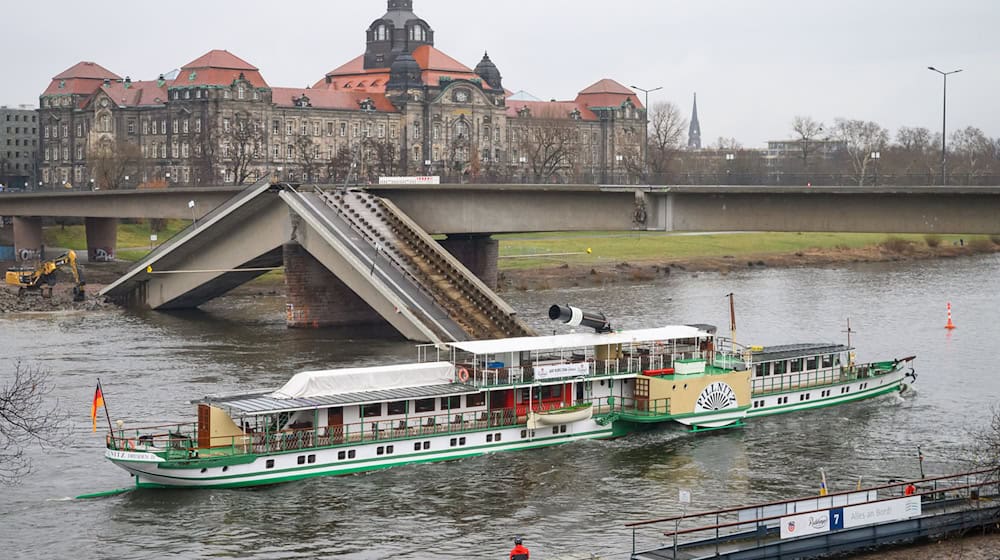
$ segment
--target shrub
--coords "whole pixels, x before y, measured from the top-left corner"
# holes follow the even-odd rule
[[[978,237],[970,240],[968,245],[973,251],[982,252],[988,252],[993,250],[994,244],[991,240],[983,237]]]
[[[879,245],[884,250],[893,253],[907,253],[911,248],[911,242],[900,237],[890,236]]]
[[[989,238],[992,243],[996,245],[1000,245],[1000,235],[991,235]]]
[[[935,234],[929,234],[924,236],[924,239],[927,246],[931,248],[937,248],[941,244],[942,240],[940,236]]]

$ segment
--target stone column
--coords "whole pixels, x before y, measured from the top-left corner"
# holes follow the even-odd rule
[[[117,246],[117,232],[118,218],[95,218],[87,217],[85,221],[85,230],[88,252],[88,261],[93,262],[114,262]]]
[[[42,258],[42,252],[43,248],[42,239],[42,217],[14,217],[13,222],[15,259],[20,262],[37,260]]]
[[[363,300],[322,264],[297,243],[287,243],[283,247],[286,293],[286,323],[289,328],[313,328],[357,326],[366,326],[365,332],[373,331],[395,333],[393,328]]]
[[[497,265],[499,245],[497,240],[491,238],[490,234],[449,234],[445,240],[439,241],[442,246],[473,273],[488,287],[492,289],[496,289],[498,278]]]

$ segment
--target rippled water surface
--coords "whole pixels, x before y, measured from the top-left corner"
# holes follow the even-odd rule
[[[513,534],[522,534],[537,558],[627,558],[632,536],[623,523],[677,513],[677,490],[690,489],[697,511],[816,492],[820,468],[825,468],[833,490],[851,488],[859,475],[871,482],[919,475],[915,447],[922,446],[929,475],[962,469],[961,456],[973,442],[969,431],[983,424],[1000,398],[1000,382],[991,352],[1000,332],[1000,258],[982,258],[912,263],[866,264],[834,269],[755,270],[722,276],[678,274],[658,284],[503,294],[519,313],[541,331],[563,330],[544,320],[550,303],[570,303],[607,312],[616,327],[630,328],[675,323],[712,323],[728,329],[728,292],[736,293],[739,342],[757,344],[845,340],[846,319],[850,317],[859,361],[917,355],[918,384],[908,395],[750,421],[744,428],[693,435],[671,426],[610,442],[585,442],[535,451],[500,454],[448,463],[408,466],[364,475],[317,479],[257,489],[205,491],[137,491],[95,500],[69,500],[71,496],[129,486],[129,476],[102,458],[103,435],[91,433],[89,409],[96,378],[101,378],[111,416],[130,425],[191,420],[194,410],[187,402],[203,395],[279,386],[298,369],[392,363],[415,358],[411,343],[339,339],[331,333],[286,330],[282,319],[283,300],[276,297],[231,298],[195,313],[138,315],[120,312],[0,316],[0,375],[7,380],[17,358],[51,371],[59,404],[71,416],[72,433],[48,451],[32,450],[35,469],[18,487],[0,487],[0,558],[295,558],[329,556],[349,558],[504,558]],[[948,333],[943,329],[947,301],[952,301],[958,330]],[[657,531],[638,535],[642,544],[656,542]]]

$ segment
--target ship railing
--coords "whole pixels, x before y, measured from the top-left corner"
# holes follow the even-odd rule
[[[850,372],[837,367],[832,367],[814,371],[775,375],[760,377],[754,377],[752,381],[752,393],[757,394],[762,394],[792,390],[843,382],[852,378]]]
[[[608,396],[594,399],[594,413],[599,414],[610,414],[615,413],[633,416],[647,416],[652,417],[670,415],[670,399],[648,399],[629,397]]]
[[[169,455],[186,456],[195,448],[197,439],[197,423],[184,423],[152,426],[137,428],[120,428],[106,437],[106,448],[121,451],[141,451],[164,452]]]

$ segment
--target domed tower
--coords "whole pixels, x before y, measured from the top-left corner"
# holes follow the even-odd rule
[[[484,56],[474,69],[475,73],[479,76],[492,88],[498,90],[502,90],[502,77],[498,69],[488,56],[488,53],[484,53]]]
[[[390,68],[390,78],[386,85],[386,90],[393,90],[404,91],[413,88],[418,88],[423,86],[421,75],[421,68],[411,54],[404,51],[397,55]]]
[[[427,23],[412,12],[412,0],[388,0],[388,8],[386,14],[372,23],[366,33],[366,51],[364,57],[364,69],[389,68],[397,56],[403,52],[410,53],[421,45],[433,45],[433,31]]]

